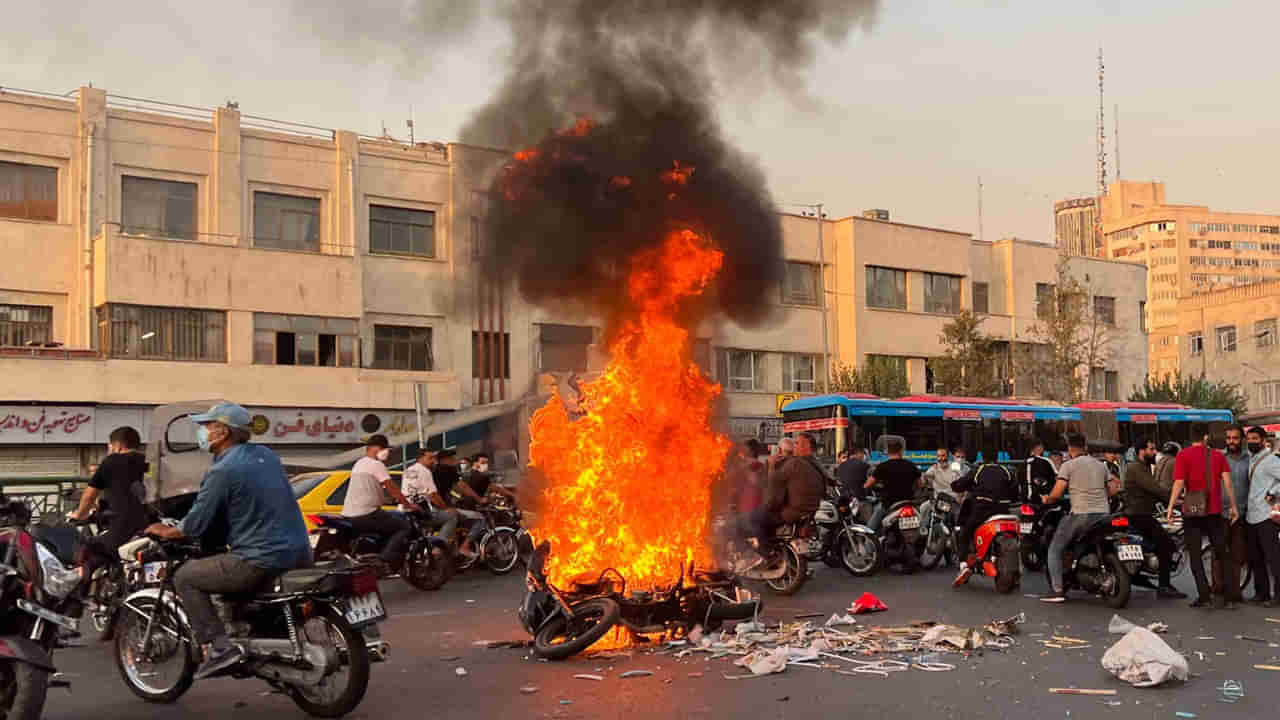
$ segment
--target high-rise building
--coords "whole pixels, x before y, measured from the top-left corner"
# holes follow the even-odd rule
[[[1073,256],[1102,257],[1103,253],[1097,209],[1097,199],[1092,197],[1062,200],[1054,205],[1055,227],[1055,243],[1059,249]]]

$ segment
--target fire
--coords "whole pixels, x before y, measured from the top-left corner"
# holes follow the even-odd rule
[[[730,441],[710,429],[711,406],[721,387],[707,379],[690,359],[688,332],[675,321],[681,302],[701,294],[722,266],[723,254],[691,229],[669,232],[662,244],[632,257],[626,291],[634,314],[621,327],[609,348],[611,359],[602,376],[580,386],[582,417],[572,420],[557,394],[531,417],[530,461],[544,473],[547,482],[535,535],[553,545],[548,568],[552,582],[565,587],[578,574],[596,575],[606,568],[616,568],[626,579],[630,589],[673,584],[690,563],[704,567],[711,563],[705,528],[712,480],[722,467]]]

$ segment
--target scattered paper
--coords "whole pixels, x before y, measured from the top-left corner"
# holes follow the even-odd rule
[[[519,689],[522,694],[534,694],[538,692],[539,688],[535,686],[524,686]]]
[[[826,627],[830,627],[856,625],[858,621],[850,614],[841,615],[837,613],[832,615],[825,624]]]
[[[1136,687],[1154,687],[1171,679],[1186,680],[1189,675],[1188,661],[1152,632],[1144,628],[1134,628],[1105,653],[1101,662],[1102,666],[1114,675]]]
[[[603,676],[591,674],[576,674],[572,677],[575,679],[579,679],[597,681],[601,681],[604,679]]]
[[[634,671],[623,672],[619,677],[624,679],[649,676],[653,675],[653,672],[646,670],[632,670]]]
[[[459,677],[465,677],[468,675],[468,671],[465,668],[459,667],[455,669],[455,674]]]

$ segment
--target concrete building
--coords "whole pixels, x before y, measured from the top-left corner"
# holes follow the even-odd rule
[[[1109,186],[1103,202],[1105,257],[1142,264],[1148,267],[1147,318],[1150,333],[1149,372],[1160,376],[1185,367],[1181,361],[1185,356],[1188,339],[1177,331],[1182,306],[1189,297],[1247,284],[1280,279],[1280,215],[1216,211],[1204,206],[1167,203],[1163,182],[1116,181]]]
[[[1055,234],[1055,244],[1061,250],[1073,256],[1105,257],[1097,211],[1097,199],[1093,197],[1064,200],[1054,204]]]

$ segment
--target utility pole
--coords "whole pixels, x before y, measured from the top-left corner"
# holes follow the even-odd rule
[[[1097,256],[1101,254],[1103,243],[1102,231],[1103,225],[1102,213],[1103,199],[1106,193],[1107,177],[1105,141],[1104,88],[1104,78],[1105,66],[1103,60],[1103,53],[1100,46],[1098,53],[1098,79],[1099,101],[1097,123],[1097,197],[1095,209],[1095,231],[1094,246],[1091,255]]]
[[[978,239],[980,242],[983,238],[983,186],[980,175],[978,177],[978,222],[979,226]]]
[[[822,388],[824,393],[829,392],[830,370],[829,364],[830,360],[828,320],[828,306],[826,280],[825,250],[823,235],[823,228],[825,215],[823,211],[824,206],[821,202],[814,205],[818,229],[817,235],[819,266],[819,283],[822,317],[823,359],[823,379]]]
[[[1115,159],[1115,178],[1118,182],[1121,178],[1120,153],[1119,118],[1118,102],[1114,107],[1113,112],[1113,135]]]

